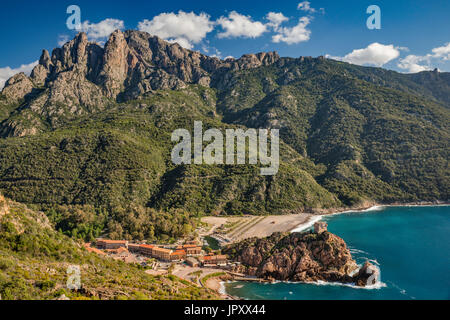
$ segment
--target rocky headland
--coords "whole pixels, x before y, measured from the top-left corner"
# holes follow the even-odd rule
[[[369,262],[359,269],[343,239],[327,231],[325,226],[320,224],[315,227],[315,231],[300,233],[277,233],[265,238],[252,238],[228,246],[222,251],[233,260],[241,263],[232,271],[267,280],[278,281],[310,282],[323,281],[330,282],[351,283],[362,287],[375,284],[378,277],[378,269]]]

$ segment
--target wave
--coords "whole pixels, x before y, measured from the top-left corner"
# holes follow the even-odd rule
[[[320,281],[312,282],[307,282],[305,283],[310,284],[324,286],[338,286],[349,287],[354,289],[373,290],[378,290],[386,287],[388,286],[384,283],[380,281],[378,281],[374,284],[369,286],[361,287],[362,286],[357,286],[353,283],[349,283],[329,282],[318,280]]]
[[[291,233],[300,232],[304,231],[312,227],[316,222],[320,221],[323,217],[322,215],[317,215],[319,216],[314,216],[309,218],[307,222],[301,224],[291,231]]]
[[[384,210],[384,209],[389,206],[381,205],[376,205],[366,209],[353,209],[345,211],[333,213],[334,214],[328,215],[329,216],[352,213],[352,214],[363,213],[380,211]]]
[[[387,284],[383,282],[378,280],[375,284],[368,286],[362,287],[358,286],[354,283],[326,282],[328,281],[317,280],[319,281],[304,282],[282,281],[275,281],[271,283],[266,282],[258,284],[268,286],[279,284],[309,285],[326,286],[337,286],[346,287],[354,289],[371,290],[378,290],[387,287]],[[224,292],[226,295],[226,287],[221,282],[221,288],[223,285]],[[237,283],[240,281],[230,281],[229,283]],[[238,286],[241,288],[244,286]]]
[[[414,296],[410,296],[405,289],[402,288],[397,285],[391,281],[389,282],[392,287],[398,290],[400,294],[404,295],[413,300],[416,299]]]
[[[367,209],[361,210],[351,210],[339,212],[337,212],[330,214],[319,215],[315,215],[309,218],[306,222],[299,225],[292,230],[291,229],[291,233],[300,232],[304,231],[310,228],[317,222],[321,220],[325,217],[329,217],[337,215],[352,213],[362,213],[366,212],[379,211],[383,210],[386,206],[377,205]]]
[[[349,251],[353,254],[361,254],[368,255],[370,254],[365,251],[358,249],[349,247]]]
[[[378,266],[380,266],[380,263],[375,259],[368,259],[368,261]]]
[[[374,206],[372,207],[361,211],[364,212],[379,211],[383,210],[386,207],[382,206]]]
[[[219,293],[219,294],[223,295],[227,295],[228,293],[226,291],[225,282],[221,281],[222,282],[219,282],[220,287],[218,291]]]
[[[351,209],[349,210],[336,212],[331,214],[315,215],[309,218],[308,221],[299,225],[290,232],[292,233],[297,232],[301,232],[311,227],[317,222],[325,218],[343,214],[355,214],[381,211],[387,208],[392,207],[437,207],[450,206],[447,202],[443,204],[411,204],[399,205],[401,204],[395,205],[375,205],[366,209]]]

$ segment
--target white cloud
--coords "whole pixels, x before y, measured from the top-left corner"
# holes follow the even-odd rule
[[[163,13],[150,20],[146,19],[138,23],[138,29],[160,37],[171,42],[176,42],[188,49],[192,49],[193,45],[202,41],[211,30],[212,32],[214,23],[210,20],[210,16],[206,13],[202,13],[198,15],[193,12],[187,13],[179,10],[178,14],[174,13]]]
[[[96,24],[86,21],[82,23],[80,32],[81,31],[85,32],[90,40],[94,40],[94,41],[108,37],[112,33],[117,30],[121,30],[124,29],[124,23],[122,20],[114,19],[106,19]]]
[[[38,61],[25,65],[21,65],[20,67],[14,69],[9,67],[1,68],[0,69],[0,91],[4,86],[7,80],[13,76],[18,73],[23,72],[28,75],[30,74],[33,69],[38,63]]]
[[[384,45],[376,42],[371,44],[366,48],[360,49],[356,49],[351,52],[343,57],[336,57],[328,55],[326,57],[347,62],[358,65],[371,65],[375,66],[380,67],[393,60],[399,57],[400,52],[403,48],[394,47],[394,45]]]
[[[237,11],[232,11],[228,17],[222,17],[216,21],[225,31],[218,34],[218,38],[229,38],[238,37],[251,38],[255,38],[260,36],[267,31],[267,26],[260,22],[256,22],[252,21],[251,17],[242,15],[236,12]]]
[[[214,47],[210,46],[210,44],[208,40],[204,41],[202,44],[201,50],[202,48],[203,53],[208,54],[210,54],[211,57],[216,57],[221,59],[222,58],[222,54],[221,51]]]
[[[425,57],[418,56],[414,55],[408,55],[408,56],[402,59],[400,59],[400,62],[396,65],[400,68],[406,70],[411,73],[415,73],[423,71],[430,70],[431,69],[427,66],[422,65],[421,63],[426,62],[428,59]]]
[[[290,44],[294,44],[310,40],[311,31],[306,28],[311,23],[311,19],[307,17],[303,17],[299,19],[299,23],[295,26],[290,28],[280,28],[276,31],[280,32],[272,37],[272,41],[276,43],[283,42]]]
[[[299,2],[297,9],[303,11],[310,13],[314,13],[317,11],[309,5],[312,4],[308,1],[304,1],[300,3]]]
[[[193,49],[193,45],[190,41],[185,38],[184,38],[180,37],[182,38],[171,39],[167,39],[167,42],[172,43],[177,43],[182,47],[186,49],[192,50]]]
[[[58,46],[61,47],[66,43],[69,41],[70,41],[70,39],[69,35],[59,35],[58,38]]]
[[[445,45],[444,46],[432,49],[433,55],[432,53],[432,58],[441,58],[444,60],[450,60],[450,42]]]
[[[286,17],[281,13],[270,12],[266,15],[266,19],[270,21],[267,25],[274,28],[276,31],[280,25],[284,22],[288,21],[290,19]]]
[[[410,55],[400,60],[397,66],[401,69],[405,70],[409,73],[415,73],[423,71],[431,70],[433,69],[432,64],[433,62],[437,63],[450,60],[450,43],[447,43],[446,45],[432,49],[430,53],[423,56],[414,55]]]

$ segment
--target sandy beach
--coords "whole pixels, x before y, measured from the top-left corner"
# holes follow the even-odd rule
[[[221,289],[221,282],[222,280],[218,278],[211,278],[206,281],[205,286],[208,287],[208,288],[220,293]]]
[[[314,215],[306,214],[295,214],[297,215],[273,216],[269,216],[260,221],[255,225],[241,234],[236,237],[236,241],[242,240],[247,238],[256,237],[261,238],[269,236],[275,232],[288,232],[294,229],[300,225],[305,223],[311,219]]]
[[[236,217],[206,217],[201,220],[206,223],[207,223],[211,226],[208,234],[212,234],[221,227],[229,224],[233,226],[228,229],[225,229],[222,233],[232,242],[238,241],[253,237],[266,237],[275,232],[288,232],[309,221],[315,215],[303,213],[303,214],[268,216]]]

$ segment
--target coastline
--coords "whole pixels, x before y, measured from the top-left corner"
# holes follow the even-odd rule
[[[342,208],[331,210],[321,214],[313,213],[308,213],[310,215],[306,221],[298,225],[288,232],[302,232],[311,227],[317,222],[328,216],[338,215],[348,213],[354,213],[377,212],[389,207],[428,207],[449,206],[450,202],[443,202],[439,201],[437,202],[421,202],[399,203],[392,203],[388,204],[374,203],[351,208]],[[233,283],[243,281],[237,279],[225,277],[227,278],[222,277],[214,278],[207,280],[211,282],[211,286],[207,286],[216,292],[226,299],[238,300],[242,300],[243,298],[236,296],[234,296],[228,293],[225,285],[228,283]],[[305,284],[324,285],[343,286],[367,290],[374,290],[381,289],[387,285],[381,282],[380,282],[373,286],[361,288],[351,285],[353,284],[330,283],[320,282],[305,282]],[[275,283],[279,282],[283,281],[276,281]],[[291,283],[288,280],[287,283]]]
[[[319,282],[302,283],[297,286],[297,282],[281,281],[274,286],[251,285],[241,282],[225,283],[227,292],[244,298],[281,299],[314,299],[319,296],[329,299],[368,299],[372,300],[415,299],[446,299],[446,280],[441,276],[449,265],[442,257],[443,250],[448,250],[448,235],[447,231],[449,226],[448,216],[450,208],[449,203],[410,203],[400,205],[394,204],[371,207],[365,210],[349,210],[350,213],[335,217],[323,218],[332,226],[332,230],[350,243],[350,252],[360,267],[364,261],[371,261],[381,272],[382,276],[377,284],[370,287],[355,287],[350,284],[346,284],[317,281]],[[430,274],[430,281],[423,281],[417,274]],[[442,246],[429,246],[427,241],[442,244]],[[429,221],[429,227],[423,228],[424,221]],[[362,224],[355,228],[359,220]]]
[[[228,279],[229,275],[228,275],[226,280],[222,278],[224,278],[224,276],[215,277],[208,279],[205,283],[205,287],[206,287],[211,290],[212,290],[218,294],[223,298],[226,300],[241,300],[241,298],[234,296],[231,295],[226,292],[225,282],[233,282],[233,280],[232,279]]]
[[[374,202],[369,205],[364,205],[355,207],[334,209],[326,210],[326,213],[310,213],[311,215],[306,222],[300,224],[289,231],[290,233],[297,232],[302,232],[311,227],[317,222],[323,219],[323,217],[330,216],[338,215],[348,213],[361,213],[375,211],[379,211],[389,207],[428,207],[445,206],[449,206],[450,204],[449,202],[440,201],[428,202],[422,201],[420,202],[414,202],[406,203],[396,202],[388,204],[383,204]]]

